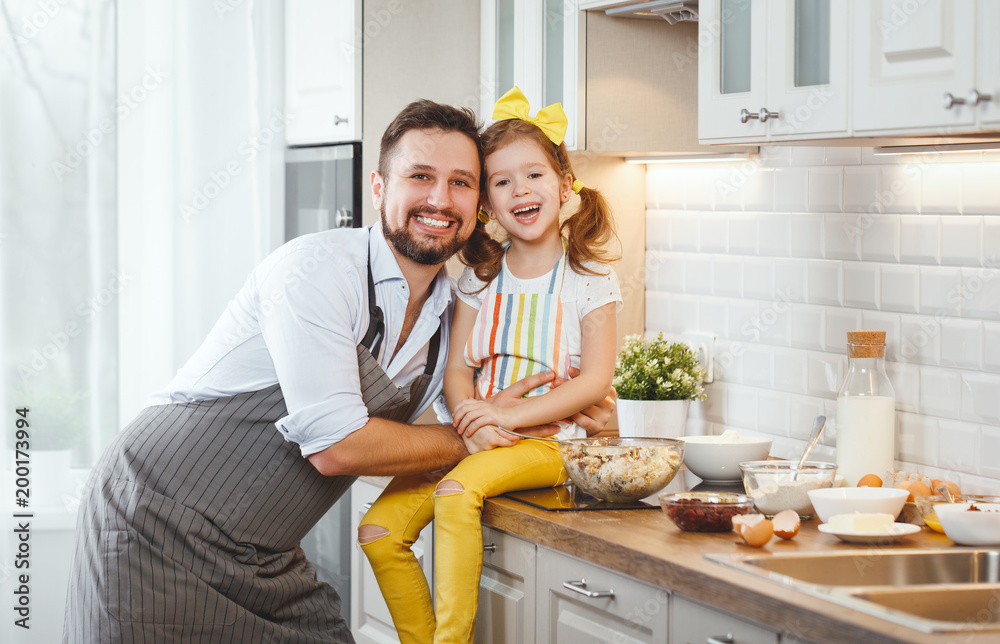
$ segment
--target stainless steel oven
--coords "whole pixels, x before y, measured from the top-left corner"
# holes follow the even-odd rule
[[[285,157],[285,239],[289,240],[300,235],[336,228],[361,227],[361,143],[354,142],[332,145],[287,148]]]

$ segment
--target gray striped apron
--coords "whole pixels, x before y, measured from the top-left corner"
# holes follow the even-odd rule
[[[63,642],[305,643],[354,642],[340,611],[340,598],[331,587],[319,581],[298,543],[356,479],[350,476],[324,476],[275,428],[275,422],[288,414],[279,384],[261,390],[213,400],[148,407],[119,434],[96,465],[84,493],[78,517],[76,550],[71,570]],[[427,368],[410,385],[408,393],[394,385],[375,359],[384,334],[381,311],[376,305],[370,266],[368,276],[372,324],[357,351],[363,400],[371,416],[406,422],[416,409],[430,383],[440,348],[440,327],[430,343]]]

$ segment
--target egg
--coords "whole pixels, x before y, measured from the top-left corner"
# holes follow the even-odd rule
[[[759,514],[754,514],[750,515],[738,515],[733,517],[733,524],[739,535],[749,546],[761,547],[769,542],[774,533],[772,521]]]
[[[867,474],[860,479],[857,484],[857,487],[882,487],[883,483],[881,478],[874,474]]]
[[[953,496],[960,495],[961,493],[959,486],[952,481],[942,480],[935,480],[937,479],[931,481],[930,487],[932,491],[932,494],[940,494],[939,489],[940,485],[945,485]]]
[[[910,494],[907,498],[907,502],[914,502],[914,497],[921,496],[926,496],[931,494],[930,488],[925,484],[919,481],[908,481],[904,480],[895,485],[896,488],[906,489]]]
[[[801,523],[800,518],[797,512],[793,510],[783,510],[775,515],[772,520],[773,531],[775,535],[782,539],[788,540],[793,538],[798,534]]]

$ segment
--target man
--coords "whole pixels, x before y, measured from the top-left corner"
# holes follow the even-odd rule
[[[467,454],[461,437],[447,425],[408,426],[439,395],[447,351],[453,288],[442,264],[461,247],[475,226],[483,158],[473,113],[421,100],[404,108],[382,137],[378,171],[372,173],[372,194],[381,222],[370,230],[332,231],[302,237],[280,248],[257,267],[205,341],[164,392],[116,437],[94,470],[81,506],[63,641],[80,642],[352,642],[335,591],[319,582],[297,543],[360,474],[405,474],[431,471],[454,464]],[[592,431],[603,427],[614,404],[609,401],[579,420]],[[528,378],[505,392],[508,405],[550,376]]]

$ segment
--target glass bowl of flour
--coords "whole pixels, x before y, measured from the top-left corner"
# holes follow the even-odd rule
[[[803,519],[811,518],[816,514],[807,492],[817,489],[833,487],[837,468],[835,464],[808,460],[800,469],[795,461],[770,461],[751,461],[740,463],[742,478],[747,495],[751,497],[758,512],[769,518],[783,510],[793,510]]]

